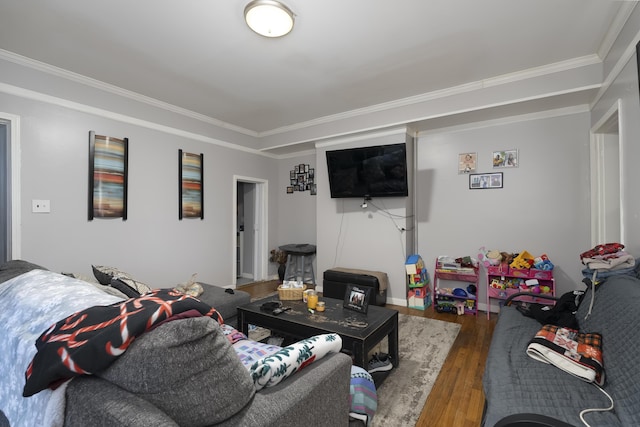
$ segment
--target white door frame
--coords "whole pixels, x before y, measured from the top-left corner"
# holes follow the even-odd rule
[[[11,235],[11,259],[21,259],[22,256],[21,251],[21,204],[20,191],[21,187],[20,176],[21,159],[20,138],[20,117],[9,113],[0,112],[0,122],[7,124],[9,131],[8,137],[10,144],[9,150],[10,154],[11,176],[9,177],[11,205],[10,218],[9,216]]]
[[[251,224],[251,230],[254,234],[254,254],[253,252],[254,275],[253,280],[258,281],[267,279],[267,266],[268,218],[268,181],[250,177],[235,175],[233,177],[232,224],[232,249],[233,259],[232,266],[233,274],[232,274],[234,286],[237,286],[237,253],[236,249],[237,235],[237,186],[238,182],[251,183],[256,185],[255,199],[255,224]],[[245,226],[245,233],[248,231]]]
[[[624,149],[624,135],[622,123],[622,103],[619,99],[591,129],[590,138],[591,225],[591,246],[612,241],[624,243],[625,230],[624,223],[624,211],[625,197],[624,186],[622,186]],[[607,212],[607,194],[608,188],[605,182],[612,179],[617,179],[619,186],[619,217],[613,219]],[[611,128],[617,128],[618,159],[617,164],[617,171],[608,170],[605,162],[606,144],[612,143],[609,137]],[[612,220],[619,222],[620,236],[607,236],[607,222]],[[617,173],[617,178],[610,176],[613,173]]]

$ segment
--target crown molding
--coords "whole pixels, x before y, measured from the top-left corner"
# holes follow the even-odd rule
[[[333,115],[326,116],[312,120],[259,133],[259,137],[271,136],[305,128],[379,112],[459,95],[483,89],[558,73],[596,64],[603,62],[597,54],[585,56],[533,68],[460,85],[400,99]]]
[[[602,62],[599,56],[595,54],[559,62],[464,84],[357,109],[352,110],[262,132],[257,132],[230,124],[186,109],[109,84],[38,61],[4,50],[0,49],[0,58],[30,68],[104,91],[213,125],[259,139],[264,137],[282,134],[315,126],[408,106],[472,92],[483,89],[557,73],[591,65]]]
[[[16,54],[12,52],[0,49],[0,58],[19,65],[62,78],[109,93],[129,99],[200,121],[205,123],[253,137],[260,136],[257,132],[244,128],[171,104],[131,91],[88,77],[49,64]]]
[[[133,117],[80,103],[49,95],[0,82],[0,93],[2,93],[49,104],[101,117],[120,122],[158,131],[177,136],[226,148],[271,158],[277,158],[279,157],[269,153],[265,153],[258,150],[231,143],[192,132]]]
[[[513,116],[487,120],[440,128],[418,132],[417,137],[422,137],[430,135],[445,133],[457,132],[515,123],[563,116],[589,112],[591,108],[586,104],[574,106],[559,108],[532,113],[521,114]]]

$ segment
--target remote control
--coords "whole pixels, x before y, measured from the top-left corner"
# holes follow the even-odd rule
[[[273,310],[272,314],[277,315],[279,315],[286,311],[290,310],[292,308],[290,307],[285,307],[283,308],[278,308],[274,310]]]

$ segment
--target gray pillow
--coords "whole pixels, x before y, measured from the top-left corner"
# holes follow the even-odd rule
[[[97,375],[124,389],[149,401],[166,413],[179,424],[196,427],[215,424],[227,419],[242,410],[254,396],[255,389],[248,372],[241,363],[217,322],[207,316],[187,319],[170,321],[142,335],[132,343],[128,350],[105,371]]]

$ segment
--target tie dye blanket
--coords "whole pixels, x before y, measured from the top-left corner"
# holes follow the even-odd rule
[[[64,414],[64,386],[54,390],[45,390],[32,397],[26,398],[22,395],[25,382],[25,371],[36,353],[35,342],[44,331],[59,320],[79,311],[94,305],[108,305],[122,301],[119,297],[107,294],[82,281],[48,271],[40,270],[33,270],[0,284],[0,322],[3,326],[3,333],[0,339],[0,376],[2,383],[0,390],[0,408],[6,415],[12,427],[51,426],[62,426]]]
[[[7,416],[13,427],[25,425],[62,426],[64,411],[64,386],[71,378],[104,370],[124,352],[137,336],[167,321],[194,316],[210,316],[222,324],[222,319],[213,308],[185,294],[169,289],[160,289],[126,301],[106,294],[89,284],[47,271],[34,270],[0,285],[0,315],[7,318],[4,324],[9,326],[8,334],[0,342],[0,351],[16,356],[4,360],[0,374],[7,373],[11,383],[0,391],[0,408]],[[20,388],[24,397],[20,399]]]

